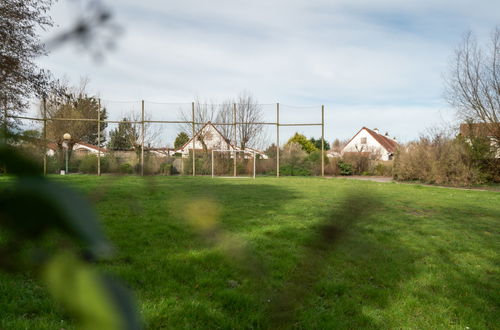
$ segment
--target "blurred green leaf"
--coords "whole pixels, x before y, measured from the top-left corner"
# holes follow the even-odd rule
[[[4,224],[16,234],[36,238],[49,229],[57,229],[68,234],[73,238],[78,240],[95,257],[108,255],[111,251],[110,246],[104,236],[96,220],[97,218],[90,203],[72,190],[62,185],[35,177],[25,177],[20,179],[0,195],[0,207],[3,215],[0,219]]]
[[[42,176],[39,167],[35,163],[25,156],[20,154],[13,148],[4,144],[0,144],[0,164],[4,165],[7,171],[7,173],[18,176]]]
[[[141,329],[139,318],[136,312],[136,308],[126,290],[113,281],[103,277],[86,264],[81,262],[73,256],[68,254],[59,254],[51,259],[45,266],[42,277],[53,297],[58,301],[80,320],[82,329]]]

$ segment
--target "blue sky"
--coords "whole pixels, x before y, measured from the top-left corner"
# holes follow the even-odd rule
[[[488,0],[466,1],[391,0],[373,1],[350,0],[330,1],[298,0],[254,1],[148,0],[108,0],[102,2],[114,12],[114,20],[125,29],[114,50],[106,53],[105,60],[97,63],[89,53],[77,47],[67,46],[40,60],[40,65],[51,70],[58,77],[64,77],[76,84],[83,75],[90,79],[90,90],[105,99],[126,101],[143,99],[159,102],[191,102],[195,97],[219,102],[244,90],[251,92],[260,102],[326,107],[326,139],[349,138],[362,126],[377,127],[405,141],[415,138],[430,127],[454,121],[453,112],[443,100],[443,76],[454,51],[465,31],[472,30],[481,39],[486,39],[492,28],[500,22],[500,1]],[[52,15],[58,27],[46,32],[46,38],[68,25],[86,1],[61,1],[53,8]],[[305,109],[291,113],[289,119],[303,122],[318,119],[318,111]],[[319,136],[318,128],[300,129],[304,134]],[[273,119],[274,111],[266,106],[266,117]]]

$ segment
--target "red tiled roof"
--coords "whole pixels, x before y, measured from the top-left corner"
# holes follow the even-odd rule
[[[89,148],[103,152],[107,152],[108,150],[104,148],[96,146],[96,145],[89,144],[84,142],[78,142],[74,144],[79,144]]]
[[[384,148],[390,153],[394,153],[398,145],[399,144],[395,141],[383,135],[379,134],[372,130],[367,128],[368,127],[362,127],[346,144],[346,146],[364,129]]]
[[[47,148],[55,151],[58,149],[58,145],[56,143],[50,142],[48,143],[47,144]]]
[[[396,148],[397,148],[398,144],[397,142],[381,134],[379,134],[372,130],[365,127],[362,129],[366,129],[368,133],[380,143],[387,151],[392,153],[395,152]]]

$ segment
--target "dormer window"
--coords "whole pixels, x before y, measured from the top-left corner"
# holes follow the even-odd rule
[[[367,138],[366,137],[362,137],[361,140],[361,144],[367,144]]]

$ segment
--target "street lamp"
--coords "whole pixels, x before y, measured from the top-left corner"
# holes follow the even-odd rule
[[[68,145],[70,138],[71,140],[71,136],[69,133],[65,133],[63,136],[63,146],[65,149],[65,174],[69,173],[68,172],[68,153],[69,145]]]

